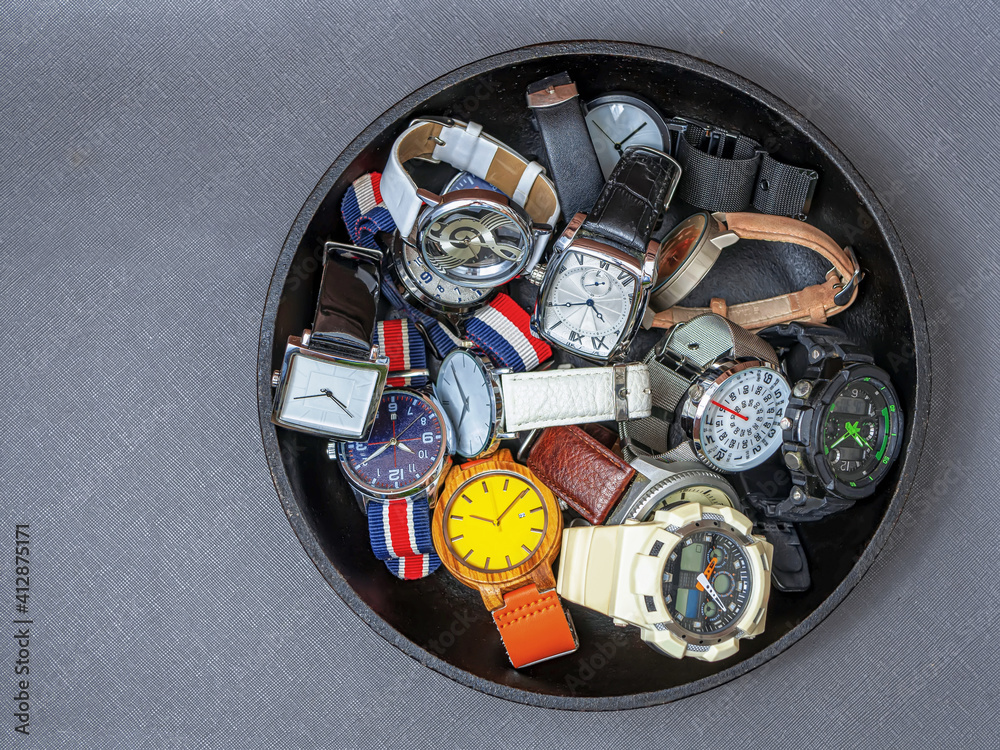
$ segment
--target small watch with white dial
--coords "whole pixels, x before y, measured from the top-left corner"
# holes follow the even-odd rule
[[[666,154],[644,147],[634,147],[626,150],[589,214],[577,213],[555,244],[552,256],[545,270],[532,318],[532,328],[535,335],[576,355],[600,363],[623,360],[645,312],[650,288],[654,282],[659,243],[650,241],[650,237],[671,196],[680,174],[678,165]],[[536,271],[531,278],[537,281],[540,274]]]
[[[789,400],[790,387],[771,345],[720,315],[708,313],[677,326],[648,353],[644,361],[649,365],[653,384],[653,417],[619,426],[625,457],[643,456],[676,460],[698,459],[718,472],[740,472],[761,464],[781,448],[782,436],[780,423]],[[669,447],[671,427],[677,422],[688,440],[675,448]]]
[[[535,372],[513,372],[505,368],[495,368],[487,357],[476,349],[462,348],[451,352],[442,363],[438,373],[437,392],[456,432],[456,453],[473,459],[493,453],[502,439],[512,437],[518,432],[560,425],[583,424],[602,421],[640,419],[650,415],[650,392],[647,367],[641,363],[619,364],[612,367],[569,368]]]
[[[289,337],[280,369],[271,378],[275,389],[271,419],[276,425],[303,432],[338,439],[364,439],[371,429],[381,394],[386,382],[389,362],[371,342],[379,293],[382,254],[379,250],[327,242],[322,280],[313,327],[299,336]]]
[[[628,146],[645,146],[664,152],[669,151],[670,139],[666,121],[654,105],[638,95],[617,92],[604,95],[586,103],[586,121],[592,142],[605,178],[609,177]]]

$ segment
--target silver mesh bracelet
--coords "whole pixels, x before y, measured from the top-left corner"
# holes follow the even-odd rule
[[[692,460],[696,456],[687,441],[671,450],[669,446],[671,429],[677,407],[694,381],[703,373],[707,366],[724,356],[735,361],[755,359],[778,365],[777,355],[770,344],[738,325],[715,313],[706,313],[676,326],[646,354],[643,360],[649,368],[652,397],[652,413],[650,417],[619,423],[620,442],[626,461],[641,456],[664,460]]]

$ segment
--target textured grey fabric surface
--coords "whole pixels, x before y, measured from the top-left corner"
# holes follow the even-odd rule
[[[47,748],[726,746],[995,746],[998,691],[997,424],[987,368],[996,367],[998,197],[997,10],[989,3],[864,2],[851,9],[793,0],[758,8],[742,2],[464,3],[430,0],[398,3],[179,3],[91,8],[12,3],[0,15],[0,295],[3,448],[0,452],[0,747]],[[842,605],[807,637],[765,666],[715,691],[663,707],[613,714],[575,714],[523,707],[482,695],[425,669],[375,636],[331,591],[306,557],[280,509],[261,448],[253,390],[259,316],[275,258],[297,210],[334,157],[369,121],[418,85],[473,59],[529,43],[587,37],[643,42],[694,54],[743,74],[803,112],[845,152],[881,197],[910,254],[931,325],[934,408],[917,490],[876,565]],[[31,735],[14,735],[13,523],[31,523]]]

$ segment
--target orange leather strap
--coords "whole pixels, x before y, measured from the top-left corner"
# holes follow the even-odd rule
[[[707,312],[715,312],[750,330],[757,330],[772,325],[796,321],[822,323],[830,316],[843,311],[853,303],[857,295],[857,286],[845,304],[838,305],[835,300],[837,293],[853,276],[855,269],[851,256],[828,235],[815,227],[798,220],[785,217],[746,212],[725,214],[725,226],[741,238],[790,243],[808,247],[833,265],[823,283],[809,286],[799,291],[781,295],[762,300],[728,306],[722,298],[712,298],[710,308],[693,308],[676,306],[658,313],[653,318],[652,327],[668,328]]]
[[[554,590],[540,592],[535,584],[531,583],[505,594],[503,607],[493,611],[493,617],[512,664],[517,669],[576,651],[579,644],[570,620]]]

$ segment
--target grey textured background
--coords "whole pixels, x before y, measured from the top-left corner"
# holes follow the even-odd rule
[[[438,1],[398,3],[177,3],[133,11],[118,3],[91,9],[15,3],[0,11],[0,400],[4,440],[0,465],[0,747],[95,748],[626,746],[996,746],[999,588],[996,401],[981,369],[997,365],[998,263],[997,12],[990,3],[865,2],[844,10],[791,0],[763,9],[743,2],[473,3]],[[613,714],[570,714],[515,705],[481,695],[419,666],[374,635],[329,589],[303,552],[280,509],[261,448],[253,390],[260,313],[276,255],[299,207],[338,152],[371,120],[412,89],[475,58],[540,41],[591,38],[644,42],[691,53],[741,73],[801,110],[845,152],[880,196],[910,254],[930,321],[935,406],[917,489],[882,555],[854,593],[819,628],[767,665],[715,691],[663,707]],[[13,522],[32,523],[32,735],[26,739],[11,733],[13,566]]]

